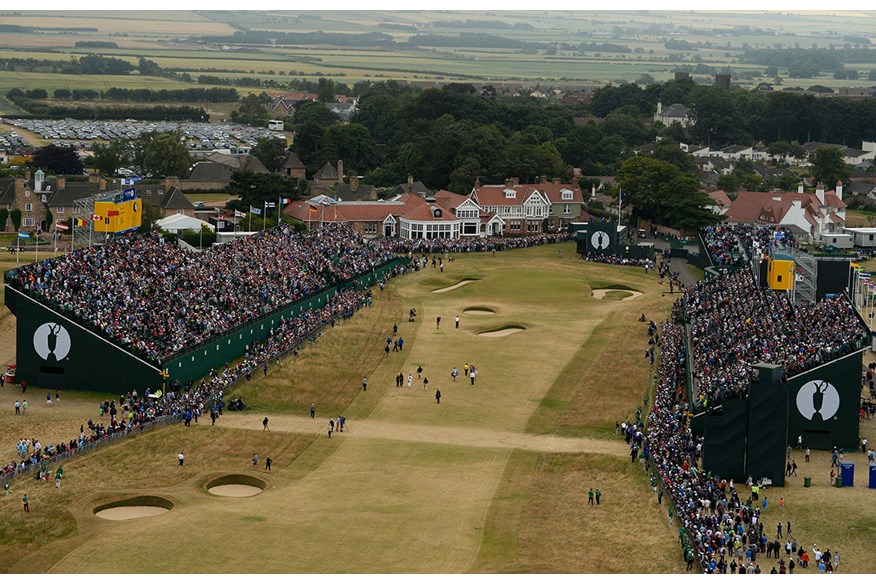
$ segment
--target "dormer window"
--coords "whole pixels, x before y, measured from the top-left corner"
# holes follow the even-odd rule
[[[442,210],[437,208],[433,209],[433,217],[436,218],[441,218],[442,216]]]
[[[516,198],[516,191],[512,189],[506,189],[504,190],[505,198],[507,199],[511,199]]]
[[[562,189],[561,192],[561,196],[562,200],[572,200],[573,198],[573,191],[572,191],[568,189]]]

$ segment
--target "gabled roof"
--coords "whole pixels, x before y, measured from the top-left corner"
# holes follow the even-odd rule
[[[548,199],[551,203],[584,203],[583,195],[579,186],[567,183],[556,183],[544,181],[540,183],[532,185],[542,193],[546,195]],[[572,199],[562,199],[563,190],[572,191]]]
[[[814,226],[825,214],[816,195],[807,193],[776,193],[739,191],[726,216],[728,221],[747,223],[778,223],[782,221],[795,202],[799,202],[807,221]],[[825,194],[825,206],[846,207],[832,190]]]
[[[849,192],[853,194],[868,194],[872,192],[876,189],[876,184],[868,182],[853,182],[849,188]],[[1,198],[0,202],[2,202]]]
[[[220,153],[211,153],[206,160],[196,162],[193,166],[189,175],[188,180],[209,182],[224,181],[230,181],[233,173],[239,171],[249,171],[268,174],[269,172],[259,159],[250,155],[240,156],[228,155]]]
[[[292,216],[304,222],[324,220],[329,221],[384,221],[387,216],[399,212],[403,207],[402,203],[391,201],[357,201],[349,202],[345,201],[334,205],[320,205],[305,201],[293,201],[284,208],[284,213]],[[315,212],[310,211],[315,208]]]
[[[393,192],[393,194],[402,194],[408,191],[409,185],[413,193],[425,196],[431,193],[430,189],[424,185],[421,181],[414,181],[410,186],[407,182],[399,184],[397,188]]]
[[[324,166],[317,171],[314,176],[314,179],[329,180],[339,180],[339,174],[337,168],[329,162],[326,162]]]
[[[526,185],[520,184],[512,186],[508,186],[504,185],[484,185],[473,189],[477,200],[481,206],[505,206],[522,205],[536,190],[537,185]],[[506,196],[506,192],[515,192],[513,197]],[[540,193],[546,200],[548,197]]]
[[[0,204],[4,205],[13,203],[14,199],[14,179],[0,179]]]
[[[723,208],[729,208],[732,204],[732,202],[727,195],[725,191],[721,190],[717,190],[708,193],[709,197],[713,199],[717,205]]]
[[[337,197],[344,200],[355,199],[366,199],[371,197],[375,190],[374,185],[363,184],[359,184],[354,190],[349,183],[339,183],[335,188],[334,192]]]
[[[679,118],[684,118],[689,116],[690,109],[683,105],[684,104],[676,103],[662,109],[663,110],[658,115],[662,117]]]
[[[194,209],[194,205],[189,200],[182,192],[179,188],[174,186],[169,189],[169,192],[166,192],[162,202],[158,205],[163,209]]]
[[[288,168],[292,169],[301,168],[306,168],[306,167],[295,152],[290,152],[281,164],[281,168]]]
[[[99,183],[91,182],[71,182],[67,181],[64,188],[59,190],[55,190],[56,184],[47,185],[45,182],[43,186],[45,191],[46,186],[51,186],[51,190],[48,192],[39,193],[40,196],[47,195],[47,206],[54,207],[61,207],[72,206],[76,200],[88,197],[101,191]],[[109,186],[103,190],[109,190]]]

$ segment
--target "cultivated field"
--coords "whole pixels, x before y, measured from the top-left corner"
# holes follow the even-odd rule
[[[666,315],[673,298],[663,296],[656,276],[636,268],[585,264],[576,259],[572,243],[491,254],[459,255],[441,271],[431,268],[393,280],[384,290],[375,289],[373,306],[327,330],[317,342],[232,390],[251,407],[243,413],[227,412],[213,428],[203,417],[198,425],[166,427],[66,462],[63,488],[26,479],[13,483],[10,497],[0,500],[0,569],[11,572],[228,572],[412,572],[416,573],[489,572],[683,572],[676,536],[637,462],[630,463],[625,444],[614,434],[614,422],[630,418],[646,394],[654,369],[642,358],[648,336],[639,314],[658,320]],[[842,549],[842,571],[868,571],[866,534],[876,528],[876,512],[868,504],[861,464],[856,488],[839,490],[826,487],[829,459],[819,452],[807,466],[799,454],[800,476],[789,488],[767,492],[771,502],[784,495],[795,534],[803,544]],[[12,400],[21,395],[8,386],[0,391],[0,446],[11,458],[15,441],[24,434],[51,441],[71,438],[85,419],[97,417],[98,396],[63,393],[61,407],[47,408],[35,387],[27,418],[12,415]],[[107,521],[92,514],[97,505],[136,496],[161,496],[175,506],[168,514],[125,521]],[[268,489],[253,498],[233,499],[207,494],[208,482],[229,474],[245,474],[265,480]],[[405,341],[404,352],[384,355],[383,346],[395,323]],[[473,361],[479,372],[474,386],[461,377],[453,383],[449,370]],[[349,431],[326,437],[327,420],[346,415]],[[272,473],[252,469],[252,453],[274,460]],[[586,491],[593,486],[604,493],[600,507],[586,506]],[[525,328],[505,337],[479,336],[511,325]],[[393,379],[398,372],[413,376],[413,387],[396,388]],[[772,504],[765,519],[772,530],[780,516]],[[31,514],[22,513],[20,499],[25,490],[31,499]],[[800,488],[803,474],[815,476],[813,489]],[[427,390],[415,370],[420,365],[429,381]],[[591,291],[614,288],[600,301]],[[187,456],[183,469],[175,461],[179,450]],[[473,280],[448,292],[434,293],[465,280]],[[417,322],[407,322],[409,308],[417,309]],[[262,417],[270,417],[270,432],[262,431]],[[310,403],[316,403],[316,419],[309,419]],[[362,392],[362,375],[368,376],[368,392]],[[435,404],[435,387],[441,388],[441,404]],[[622,289],[645,292],[634,299]]]

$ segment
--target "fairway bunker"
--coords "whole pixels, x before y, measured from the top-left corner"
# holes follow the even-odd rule
[[[595,289],[591,291],[595,299],[618,300],[624,301],[633,299],[643,295],[642,292],[635,290],[620,288],[607,288],[603,289]]]
[[[486,307],[477,306],[473,307],[464,308],[463,312],[464,314],[473,315],[491,315],[496,314],[496,311]]]
[[[247,475],[227,475],[209,482],[206,486],[207,491],[211,494],[226,497],[248,497],[260,494],[267,488],[266,482],[258,478]]]
[[[100,505],[94,509],[94,514],[98,517],[108,520],[124,520],[155,516],[164,514],[170,511],[174,506],[172,502],[164,498],[153,496],[141,496]]]
[[[525,327],[518,325],[507,325],[500,328],[478,333],[478,336],[491,337],[502,337],[526,330]]]
[[[468,278],[462,280],[455,284],[451,286],[439,289],[433,290],[432,289],[432,293],[443,293],[451,291],[461,287],[469,283],[477,281],[478,279]]]

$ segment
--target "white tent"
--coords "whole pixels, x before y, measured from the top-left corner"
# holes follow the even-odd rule
[[[210,223],[182,214],[177,213],[161,219],[154,223],[163,230],[172,233],[179,233],[185,230],[191,230],[197,232],[202,228],[206,231],[214,231],[214,227]]]

